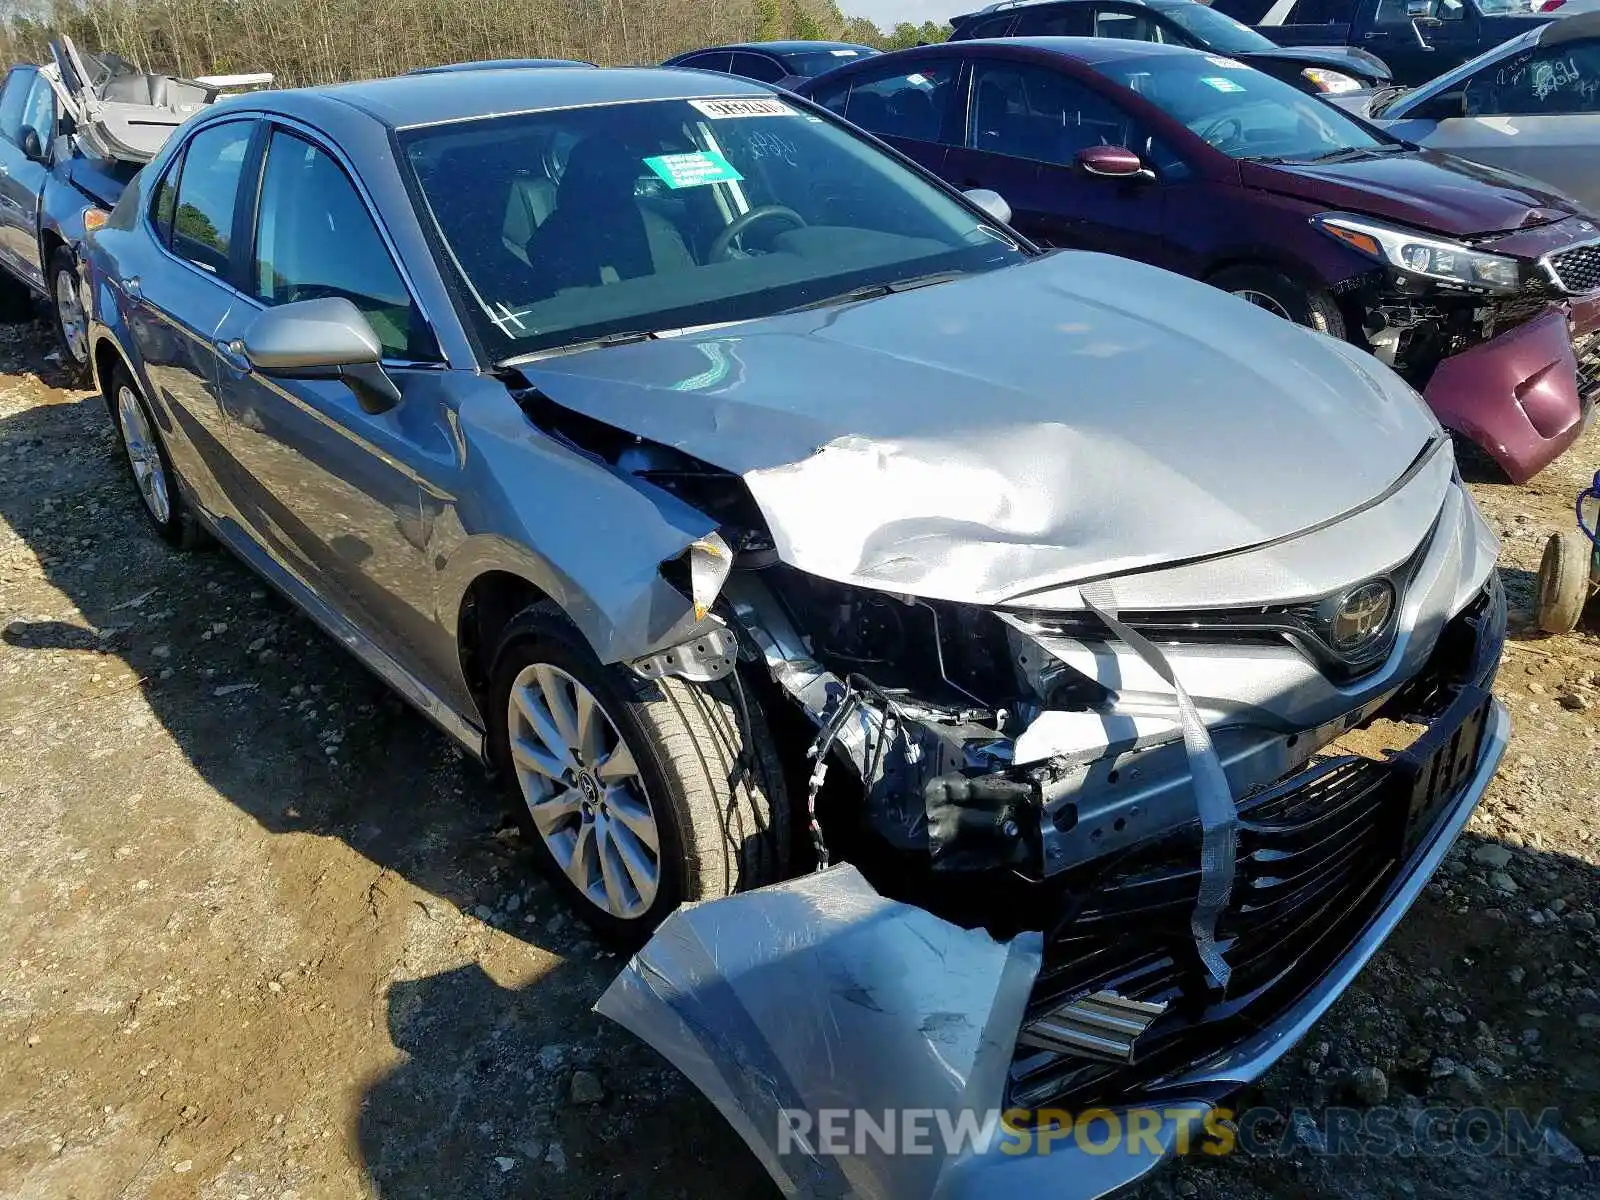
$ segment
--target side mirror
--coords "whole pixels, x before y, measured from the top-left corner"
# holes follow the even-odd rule
[[[1001,224],[1009,224],[1013,215],[1010,205],[1000,194],[991,189],[970,189],[963,193],[967,199]]]
[[[252,367],[266,374],[294,378],[341,378],[351,389],[364,411],[377,414],[398,405],[402,395],[380,364],[383,353],[380,341],[363,314],[347,298],[331,297],[296,302],[266,309],[251,322],[240,341],[239,351]]]
[[[1145,168],[1138,155],[1125,147],[1103,145],[1087,147],[1077,152],[1076,161],[1083,171],[1092,176],[1123,179],[1154,179],[1154,173]]]
[[[20,147],[25,157],[31,161],[43,163],[45,156],[41,137],[37,130],[30,126],[22,128],[20,140]]]

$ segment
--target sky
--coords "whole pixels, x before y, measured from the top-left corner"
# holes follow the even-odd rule
[[[984,7],[990,0],[841,0],[840,8],[848,16],[862,16],[873,20],[880,28],[888,29],[900,22],[908,21],[919,25],[926,20],[945,21],[951,16]]]

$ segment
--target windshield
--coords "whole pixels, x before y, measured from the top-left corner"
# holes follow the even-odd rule
[[[1239,53],[1276,49],[1275,44],[1267,38],[1230,17],[1207,6],[1187,0],[1183,3],[1153,7],[1192,35],[1206,48]]]
[[[595,106],[475,120],[402,132],[402,147],[464,289],[469,317],[494,362],[616,333],[640,333],[761,317],[864,287],[900,282],[932,273],[987,271],[1022,259],[1011,237],[839,124],[767,96],[735,99],[679,100]]]
[[[875,55],[876,51],[858,48],[841,48],[832,50],[783,53],[779,57],[791,74],[810,78],[837,67]]]
[[[1376,133],[1339,110],[1279,80],[1221,56],[1197,54],[1106,61],[1097,66],[1101,73],[1144,97],[1215,148],[1233,158],[1311,160],[1360,151],[1385,149],[1401,145]]]

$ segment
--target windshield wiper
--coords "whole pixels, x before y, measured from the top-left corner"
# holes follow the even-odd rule
[[[969,272],[957,270],[950,270],[881,283],[866,285],[786,309],[781,312],[790,313],[863,301],[943,283],[965,276]]]
[[[654,331],[617,331],[595,337],[549,347],[500,361],[496,365],[501,368],[512,367],[550,357],[594,349],[610,348],[648,340],[658,340],[662,335]]]

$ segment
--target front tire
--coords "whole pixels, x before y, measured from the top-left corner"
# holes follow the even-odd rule
[[[81,280],[76,259],[67,247],[58,245],[51,255],[47,267],[51,314],[63,370],[74,384],[86,384],[90,376],[90,364],[87,315],[82,302]]]
[[[1346,338],[1346,327],[1343,316],[1333,298],[1325,290],[1308,288],[1273,268],[1246,265],[1226,269],[1206,280],[1212,285],[1292,322],[1342,340]]]
[[[621,667],[603,665],[552,604],[527,609],[510,623],[495,657],[489,700],[489,757],[505,782],[516,817],[544,869],[586,922],[609,939],[640,942],[679,904],[724,896],[780,880],[789,866],[790,822],[783,777],[760,708],[740,704],[732,677],[708,686],[671,678],[646,682]]]
[[[108,373],[107,382],[113,416],[145,515],[158,535],[169,544],[181,549],[192,549],[204,542],[204,533],[181,495],[176,475],[150,408],[140,390],[125,368],[117,366]]]

